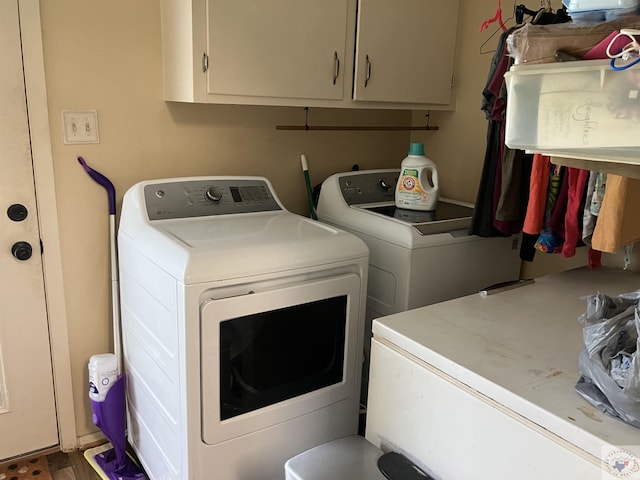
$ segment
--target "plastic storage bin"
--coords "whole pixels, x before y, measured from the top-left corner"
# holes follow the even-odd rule
[[[285,480],[385,480],[385,476],[378,470],[377,461],[383,452],[360,436],[352,435],[324,444],[302,453],[288,460],[285,465]]]
[[[622,71],[612,71],[608,60],[595,60],[566,63],[516,66],[505,74],[507,89],[507,104],[505,138],[506,145],[511,148],[562,156],[622,161],[628,163],[640,163],[640,64]]]
[[[563,4],[570,13],[575,12],[581,12],[599,10],[622,9],[627,9],[637,7],[639,3],[638,0],[563,0]]]
[[[618,16],[636,13],[640,4],[639,0],[563,0],[563,4],[574,21],[602,21],[616,19]]]

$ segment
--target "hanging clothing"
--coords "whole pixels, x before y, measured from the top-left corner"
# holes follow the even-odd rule
[[[483,237],[505,236],[493,226],[494,211],[493,207],[494,195],[494,189],[498,163],[497,159],[500,149],[500,133],[502,125],[501,118],[494,119],[494,109],[496,102],[503,102],[499,98],[502,78],[507,69],[509,58],[506,54],[506,40],[512,29],[502,33],[499,39],[497,48],[492,59],[486,85],[482,93],[482,108],[488,121],[485,155],[478,191],[470,226],[469,233]]]
[[[563,257],[568,258],[576,255],[576,247],[583,245],[582,240],[582,219],[584,212],[586,187],[589,176],[589,171],[575,168],[552,165],[552,172],[548,183],[547,196],[547,201],[545,205],[545,223],[535,246],[537,250],[547,253],[562,253]],[[540,159],[539,164],[544,165],[544,159]]]
[[[621,247],[640,240],[640,220],[637,213],[637,207],[640,203],[640,180],[609,174],[607,178],[604,197],[593,234],[592,243],[593,248],[603,252],[616,253]]]
[[[585,195],[583,210],[582,225],[582,239],[585,244],[589,246],[588,257],[588,265],[592,270],[601,266],[601,252],[593,249],[591,243],[593,232],[595,228],[597,216],[592,213],[592,198],[593,198],[596,186],[596,179],[602,173],[591,171],[589,174]]]
[[[539,154],[534,154],[532,168],[530,177],[529,200],[527,207],[523,228],[523,232],[529,234],[539,234],[542,230],[544,226],[544,219],[551,166],[550,157]]]
[[[530,173],[531,156],[527,157],[524,152],[516,153],[504,145],[504,135],[506,104],[506,90],[504,82],[504,75],[513,61],[506,53],[506,39],[515,28],[511,28],[502,34],[498,42],[498,47],[493,57],[483,96],[482,108],[488,121],[486,149],[482,172],[469,233],[483,237],[506,236],[519,233],[522,227],[528,196],[528,180]]]
[[[549,157],[538,156],[537,159],[521,150],[512,150],[504,144],[507,97],[504,75],[513,63],[513,58],[507,55],[507,43],[513,33],[523,28],[521,25],[508,30],[501,35],[493,58],[485,87],[482,93],[482,107],[488,122],[486,148],[480,183],[469,233],[481,236],[507,236],[522,232],[521,259],[532,262],[536,250],[534,246],[549,248],[553,251],[561,251],[564,244],[565,228],[575,235],[577,220],[565,223],[565,216],[568,205],[573,209],[582,203],[573,198],[569,203],[568,182],[563,193],[562,200],[556,205],[557,195],[562,184],[558,182],[553,199],[554,209],[547,210],[551,165]],[[536,21],[543,23],[561,23],[570,20],[565,11],[560,14],[535,15]],[[566,252],[570,255],[570,246]]]
[[[521,231],[528,198],[528,183],[530,174],[531,164],[523,151],[509,149],[504,143],[504,122],[500,122],[501,124],[499,135],[498,155],[496,159],[496,171],[493,188],[492,215],[493,226],[503,235],[512,235],[517,234]],[[508,213],[509,218],[502,219],[499,210],[500,204],[505,205],[506,201],[505,196],[510,196],[513,202],[508,209],[504,205],[502,214]],[[517,155],[521,167],[515,169],[513,164]],[[519,198],[524,195],[524,204]],[[525,178],[515,178],[517,174]],[[505,171],[510,177],[505,178]]]
[[[495,215],[496,220],[504,222],[521,222],[523,213],[527,211],[527,206],[529,199],[529,181],[531,174],[532,164],[533,160],[531,155],[526,154],[523,150],[515,150],[505,147],[502,160],[501,171],[501,185],[500,194]]]
[[[582,244],[582,219],[584,210],[586,186],[590,171],[568,167],[568,192],[567,207],[564,222],[564,243],[562,249],[562,253],[563,257],[567,258],[575,256],[576,252],[576,247]]]
[[[591,199],[593,198],[598,172],[591,171],[589,175],[589,179],[587,184],[585,198],[585,204],[583,209],[582,224],[583,229],[582,234],[582,239],[585,244],[591,245],[591,241],[596,222],[597,216],[592,213],[591,208]]]
[[[485,237],[501,236],[500,232],[493,226],[493,212],[492,208],[493,202],[493,188],[489,188],[493,183],[496,175],[497,163],[489,160],[493,156],[487,148],[481,174],[480,183],[470,225],[469,234]],[[493,140],[499,127],[495,122],[491,122],[487,134],[487,145],[493,144]]]
[[[564,223],[563,221],[566,210],[567,195],[568,189],[567,176],[563,167],[553,166],[550,177],[545,208],[545,219],[544,226],[535,245],[536,250],[546,253],[558,253],[561,251],[564,238]]]
[[[601,258],[602,252],[595,250],[592,248],[590,248],[588,254],[588,263],[591,270],[601,267]]]

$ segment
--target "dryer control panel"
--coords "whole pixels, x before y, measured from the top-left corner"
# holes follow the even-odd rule
[[[162,220],[208,216],[284,210],[275,196],[268,180],[263,178],[231,178],[213,177],[204,179],[182,180],[151,183],[144,186],[144,199],[149,220]]]

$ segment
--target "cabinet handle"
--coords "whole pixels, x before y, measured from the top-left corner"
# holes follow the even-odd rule
[[[367,54],[366,56],[366,73],[364,83],[364,87],[366,88],[371,77],[371,63]]]
[[[208,56],[205,51],[202,56],[202,69],[203,73],[206,73],[208,70]]]
[[[334,51],[334,68],[333,85],[335,85],[338,77],[339,77],[340,67],[340,62],[338,56],[337,51]]]

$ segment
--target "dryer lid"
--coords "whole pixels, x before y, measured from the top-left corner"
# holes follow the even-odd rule
[[[198,283],[265,274],[318,265],[325,265],[350,259],[367,257],[367,246],[355,236],[326,225],[287,211],[279,202],[268,180],[261,177],[197,177],[189,179],[179,179],[143,182],[133,186],[124,196],[119,233],[120,243],[126,242],[183,283]],[[212,197],[222,194],[220,202],[204,197],[210,188]],[[243,188],[234,192],[236,186]]]
[[[366,257],[369,251],[362,241],[355,236],[301,216],[287,212],[241,215],[208,219],[177,222],[156,226],[156,230],[173,241],[173,251],[157,252],[157,262],[166,264],[168,269],[185,284],[213,281],[221,281],[235,278],[266,274],[327,264]]]

